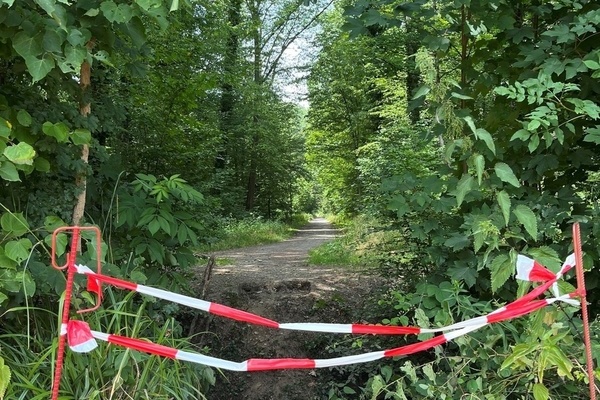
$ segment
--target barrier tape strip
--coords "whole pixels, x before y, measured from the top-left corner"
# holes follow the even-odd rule
[[[251,359],[241,362],[235,362],[181,350],[154,343],[149,341],[100,332],[91,330],[87,322],[74,320],[69,321],[67,328],[67,336],[70,348],[76,352],[87,352],[92,350],[97,346],[96,339],[127,348],[136,350],[155,355],[232,371],[243,372],[250,372],[287,369],[308,369],[332,367],[353,364],[369,362],[384,358],[404,356],[427,350],[451,341],[490,324],[516,318],[547,306],[557,301],[568,301],[577,294],[573,293],[562,297],[532,301],[514,309],[500,317],[501,312],[495,315],[499,316],[492,321],[481,324],[466,326],[460,329],[445,333],[423,341],[391,349],[355,355],[324,359],[288,358],[262,359]]]
[[[555,274],[550,271],[532,259],[519,255],[517,259],[517,279],[544,283],[520,298],[488,314],[445,326],[433,328],[424,328],[409,326],[388,326],[365,324],[304,323],[282,323],[248,312],[223,305],[139,284],[96,273],[86,266],[82,265],[75,265],[77,272],[88,276],[88,290],[99,293],[101,282],[123,289],[155,297],[187,306],[216,315],[231,319],[256,325],[277,329],[331,333],[389,335],[399,335],[443,332],[497,322],[506,318],[514,318],[514,313],[519,313],[519,309],[552,287],[555,298],[562,298],[558,292],[557,281],[576,264],[574,255],[570,255],[564,263],[559,273]],[[575,305],[579,304],[577,300],[562,299],[569,303]]]

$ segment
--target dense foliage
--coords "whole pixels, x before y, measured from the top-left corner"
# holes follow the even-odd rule
[[[47,398],[50,378],[38,371],[51,369],[56,327],[55,307],[65,286],[64,276],[49,267],[50,234],[58,227],[73,223],[98,225],[103,231],[102,262],[107,273],[179,291],[189,288],[190,268],[197,261],[192,250],[212,243],[232,226],[253,226],[248,218],[290,219],[298,212],[322,211],[373,222],[343,243],[334,242],[321,253],[322,258],[338,257],[353,239],[359,243],[357,257],[365,257],[390,278],[390,287],[371,312],[386,323],[429,325],[480,315],[526,289],[512,281],[516,253],[527,253],[555,271],[571,249],[571,224],[582,222],[589,297],[594,315],[598,315],[600,209],[598,196],[600,128],[600,5],[593,1],[417,0],[339,0],[0,0],[0,398]],[[529,318],[478,332],[436,352],[389,364],[336,370],[329,397],[416,398],[520,398],[533,393],[535,399],[584,397],[579,315],[572,309],[547,309]],[[150,357],[102,350],[85,363],[71,360],[66,376],[74,378],[86,371],[84,384],[64,387],[65,398],[125,398],[129,392],[141,398],[200,398],[215,379],[210,369],[184,370]],[[111,292],[109,306],[92,322],[100,328],[109,326],[188,347],[176,307]],[[309,71],[309,112],[283,99],[281,83],[292,75],[285,55],[301,39],[321,51]],[[86,237],[79,263],[93,261],[96,248]],[[76,306],[87,307],[88,295],[78,281]],[[68,237],[58,237],[58,256],[64,261]],[[350,346],[378,346],[365,337]],[[334,344],[330,351],[345,351],[344,344]],[[165,382],[179,386],[178,395]]]
[[[598,252],[599,235],[597,177],[600,107],[600,55],[599,51],[600,7],[593,1],[536,2],[532,1],[429,1],[401,2],[387,0],[348,2],[332,13],[320,39],[324,49],[311,74],[308,147],[309,157],[318,160],[326,151],[332,154],[327,163],[317,162],[314,168],[326,199],[324,206],[336,213],[372,215],[387,226],[378,250],[388,255],[380,258],[381,268],[405,282],[383,303],[402,311],[402,319],[386,319],[395,323],[414,321],[425,325],[482,314],[493,301],[507,301],[523,290],[511,278],[517,253],[529,254],[555,271],[571,250],[571,225],[576,221],[582,222],[589,299],[597,316]],[[373,398],[384,392],[387,398],[512,398],[532,393],[536,399],[583,397],[586,389],[579,366],[583,361],[577,316],[549,310],[537,313],[531,320],[519,321],[469,336],[433,359],[424,358],[400,363],[369,380]],[[360,373],[350,371],[352,386],[329,393],[333,399],[364,385]],[[555,384],[557,379],[576,380],[579,384]]]
[[[212,242],[220,229],[238,217],[292,218],[301,205],[294,194],[306,175],[303,161],[302,110],[282,98],[278,91],[282,53],[293,41],[312,28],[324,5],[290,1],[94,0],[0,0],[0,224],[0,398],[47,398],[52,376],[37,372],[52,370],[57,306],[66,282],[62,274],[50,268],[50,234],[58,227],[70,224],[95,224],[103,230],[102,256],[103,272],[179,291],[189,290],[190,268],[198,262],[192,250]],[[215,378],[209,369],[171,367],[168,361],[117,352],[89,358],[89,364],[70,360],[65,376],[73,383],[62,388],[67,398],[147,398],[201,398]],[[123,292],[109,297],[115,309],[92,322],[101,330],[112,327],[189,348],[190,344],[178,318],[179,308],[159,303],[135,300],[126,303]],[[94,242],[85,237],[78,262],[85,263],[95,258]],[[88,294],[77,284],[77,307],[86,308]],[[68,237],[58,236],[58,255],[64,262]],[[85,383],[78,387],[79,377],[87,370]],[[127,366],[129,357],[135,358],[136,369]]]

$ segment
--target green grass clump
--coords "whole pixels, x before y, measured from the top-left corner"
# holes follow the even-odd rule
[[[121,400],[179,400],[206,399],[205,394],[215,382],[214,369],[205,366],[163,358],[98,341],[99,348],[83,355],[66,349],[60,389],[60,399]],[[56,322],[59,316],[47,310],[30,308],[31,326],[35,328],[28,332],[17,316],[5,316],[2,322],[9,322],[0,329],[0,351],[5,362],[13,374],[5,398],[19,400],[41,400],[50,398],[58,332]],[[126,336],[144,338],[163,345],[193,352],[200,352],[184,334],[182,325],[174,319],[155,309],[156,305],[132,293],[123,295],[108,289],[103,307],[93,313],[85,314],[85,319],[93,329]],[[151,308],[156,312],[151,317],[149,312]]]
[[[290,223],[285,223],[281,221],[266,220],[261,218],[251,218],[240,220],[226,220],[220,228],[220,230],[216,236],[216,240],[209,244],[206,244],[200,247],[199,251],[215,251],[246,247],[256,245],[280,242],[292,236],[296,229],[304,225],[308,222],[308,215],[300,215],[292,219]]]
[[[351,245],[342,238],[340,239],[334,239],[333,241],[325,243],[309,251],[309,263],[316,265],[334,265],[357,266],[362,264],[360,257],[355,252]]]

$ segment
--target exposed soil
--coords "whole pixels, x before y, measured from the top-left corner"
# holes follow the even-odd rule
[[[312,221],[290,239],[280,243],[219,252],[215,256],[229,261],[227,265],[214,267],[211,279],[207,287],[206,299],[254,313],[281,322],[327,322],[350,323],[357,315],[377,279],[342,267],[322,267],[308,264],[308,250],[334,238],[340,232],[324,219],[319,218]],[[319,343],[324,343],[322,333],[281,331],[246,324],[217,317],[210,316],[196,323],[196,332],[205,332],[200,336],[201,344],[209,346],[209,355],[238,362],[251,358],[329,358],[323,348],[319,348]],[[244,373],[224,371],[217,374],[217,384],[206,397],[210,400],[246,399],[250,400],[289,399],[309,400],[322,398],[317,384],[320,370],[282,371]]]

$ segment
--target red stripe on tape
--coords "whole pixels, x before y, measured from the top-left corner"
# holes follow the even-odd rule
[[[545,300],[538,300],[528,303],[524,304],[517,308],[512,308],[496,313],[489,315],[487,318],[488,323],[494,323],[522,316],[544,307],[548,305],[548,302]]]
[[[272,370],[287,369],[312,369],[316,368],[315,360],[309,359],[300,359],[287,358],[283,359],[249,359],[247,362],[247,372],[260,371]]]
[[[444,344],[448,341],[442,334],[433,338],[420,342],[385,351],[384,353],[384,357],[391,357],[398,356],[407,355],[427,350],[436,346]]]
[[[132,291],[137,291],[138,285],[134,283],[123,280],[108,276],[99,274],[87,274],[89,279],[94,279],[120,288],[125,289]]]
[[[138,339],[130,338],[117,335],[108,335],[108,342],[114,344],[125,347],[160,356],[175,359],[177,354],[178,350],[173,348]]]
[[[532,281],[539,281],[543,282],[555,279],[556,275],[552,272],[547,269],[536,261],[534,261],[533,267],[529,275],[529,279]]]
[[[235,309],[230,307],[215,303],[211,303],[209,308],[209,312],[213,314],[218,315],[229,318],[239,321],[246,322],[259,325],[277,329],[279,328],[279,323],[275,321],[247,312]]]
[[[366,324],[352,324],[352,334],[371,334],[394,335],[419,334],[421,329],[417,327],[391,326],[370,325]]]

